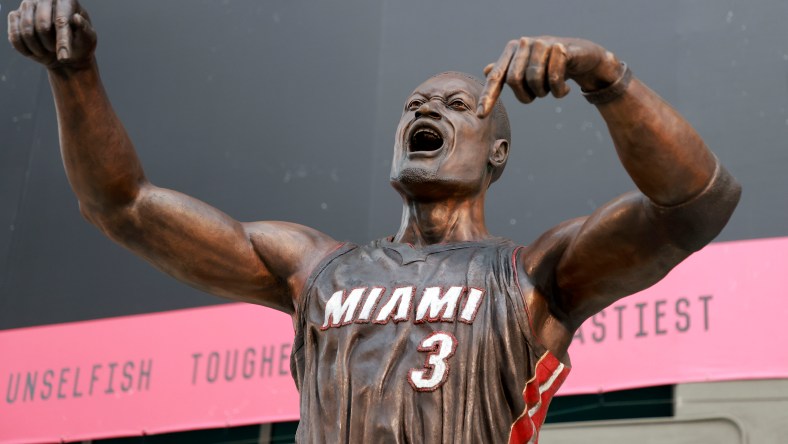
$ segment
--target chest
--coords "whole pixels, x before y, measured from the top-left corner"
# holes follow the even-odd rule
[[[338,260],[325,269],[313,284],[308,311],[308,323],[322,330],[338,328],[352,324],[374,324],[381,325],[406,322],[415,324],[434,323],[473,323],[480,309],[488,309],[491,295],[506,290],[501,276],[496,276],[496,259],[490,252],[470,250],[436,252],[414,260],[396,251],[378,249],[374,250],[361,250]]]

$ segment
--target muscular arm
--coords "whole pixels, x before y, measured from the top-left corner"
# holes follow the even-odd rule
[[[622,196],[601,207],[580,224],[566,247],[555,270],[557,287],[556,302],[570,327],[577,327],[586,319],[618,299],[653,285],[684,259],[710,242],[726,224],[739,199],[740,187],[714,156],[694,129],[669,105],[637,79],[633,79],[624,94],[611,102],[597,106],[607,124],[620,160],[639,190]]]
[[[25,1],[20,9],[9,16],[9,40],[21,52],[47,66],[57,111],[61,151],[68,179],[79,201],[82,214],[111,238],[143,257],[158,268],[191,285],[223,297],[261,304],[290,313],[294,310],[294,300],[309,273],[323,255],[335,247],[336,242],[321,233],[299,225],[277,222],[240,223],[209,205],[180,193],[155,186],[146,179],[130,138],[113,110],[101,83],[93,54],[95,36],[85,14],[75,2]],[[56,42],[51,23],[40,23],[48,17],[55,17],[55,26],[64,25],[57,17],[71,17],[64,23],[71,33],[62,39],[58,28]],[[35,41],[46,42],[35,47]]]
[[[622,164],[638,188],[604,205],[589,216],[568,221],[547,232],[521,254],[521,261],[537,293],[529,302],[544,310],[537,321],[550,343],[558,344],[559,353],[567,347],[572,333],[589,317],[620,298],[649,287],[661,279],[677,264],[712,240],[725,225],[739,199],[740,187],[721,165],[696,132],[673,108],[638,80],[634,78],[626,89],[609,101],[596,106],[607,124]],[[510,85],[518,99],[526,103],[550,93],[561,98],[570,91],[564,79],[573,78],[585,92],[606,89],[623,75],[623,68],[613,54],[588,41],[550,37],[511,41],[498,62],[487,67],[488,83],[481,99],[480,115],[488,113],[504,82]]]

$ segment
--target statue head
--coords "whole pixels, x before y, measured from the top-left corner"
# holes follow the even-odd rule
[[[437,200],[452,197],[483,194],[492,182],[499,178],[506,164],[511,136],[507,113],[501,102],[497,102],[492,113],[486,118],[477,118],[476,111],[479,97],[484,87],[482,81],[468,74],[456,72],[445,72],[432,77],[417,87],[407,99],[396,134],[390,181],[393,187],[405,197],[418,200]]]

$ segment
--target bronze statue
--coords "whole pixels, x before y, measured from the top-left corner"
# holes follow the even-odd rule
[[[130,140],[102,88],[94,55],[97,39],[86,11],[74,0],[24,0],[20,8],[9,14],[9,40],[18,51],[47,67],[57,109],[62,157],[83,216],[114,240],[180,280],[221,297],[264,305],[291,314],[297,331],[291,365],[301,398],[300,442],[536,442],[550,400],[570,369],[567,351],[574,332],[585,320],[617,300],[654,284],[685,258],[711,241],[723,228],[738,202],[741,189],[689,124],[676,111],[632,75],[628,67],[600,46],[586,40],[543,36],[509,41],[497,62],[485,68],[485,84],[466,74],[449,72],[427,79],[407,99],[396,135],[390,181],[403,198],[402,224],[396,235],[361,246],[339,242],[311,228],[284,222],[241,223],[201,201],[148,183]],[[505,83],[524,104],[552,93],[558,99],[569,93],[568,78],[576,82],[607,123],[620,160],[639,190],[622,195],[587,216],[563,222],[525,248],[491,235],[485,227],[483,205],[487,188],[502,174],[509,152],[509,122],[498,98]]]

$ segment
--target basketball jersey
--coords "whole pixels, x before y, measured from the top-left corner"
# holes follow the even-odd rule
[[[294,318],[296,333],[291,360],[292,373],[300,393],[300,422],[296,440],[301,443],[503,443],[536,443],[550,400],[570,371],[545,349],[534,337],[517,277],[516,258],[518,247],[504,238],[483,241],[437,244],[419,249],[381,239],[363,247],[346,243],[327,256],[311,275],[299,300]]]

